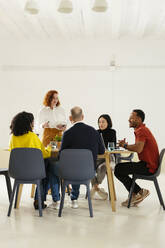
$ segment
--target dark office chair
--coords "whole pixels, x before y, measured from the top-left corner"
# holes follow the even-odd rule
[[[14,197],[16,190],[17,189],[18,189],[20,184],[36,184],[38,188],[38,198],[39,212],[39,216],[42,216],[41,194],[41,190],[40,185],[42,179],[46,177],[44,159],[43,161],[43,156],[41,150],[34,148],[16,148],[11,151],[9,163],[9,173],[11,177],[15,179],[13,189],[13,191],[11,195],[9,208],[8,211],[8,216],[10,216]],[[17,196],[16,199],[17,201]],[[16,203],[15,206],[16,208]]]
[[[157,193],[160,203],[164,210],[165,210],[165,207],[161,192],[159,186],[157,179],[158,175],[159,176],[161,169],[162,162],[165,151],[165,149],[162,149],[161,153],[160,151],[159,162],[158,167],[156,171],[153,175],[146,176],[146,175],[133,174],[133,180],[129,195],[128,206],[126,207],[130,208],[131,198],[132,198],[133,190],[135,185],[135,181],[138,179],[149,180],[149,181],[153,181],[156,189]]]
[[[0,175],[4,175],[6,180],[6,184],[8,193],[9,203],[10,201],[11,194],[12,192],[11,183],[9,175],[8,170],[7,168],[0,168]]]
[[[90,189],[89,187],[90,181],[94,176],[95,175],[94,166],[93,156],[91,151],[86,149],[65,149],[67,150],[62,150],[60,154],[59,166],[60,170],[60,176],[63,180],[63,185],[62,194],[58,216],[61,217],[63,206],[64,205],[65,189],[69,184],[82,184],[86,185],[87,189],[88,201],[90,216],[91,217],[93,217],[93,212],[90,194]]]

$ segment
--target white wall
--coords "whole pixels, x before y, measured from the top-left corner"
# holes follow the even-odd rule
[[[101,113],[109,113],[112,118],[114,127],[117,131],[118,138],[127,137],[129,142],[134,142],[133,130],[130,130],[128,126],[128,120],[130,112],[135,108],[142,108],[146,113],[146,125],[151,128],[158,142],[160,148],[164,147],[165,134],[164,129],[165,118],[163,113],[164,107],[163,103],[165,86],[164,87],[165,75],[164,67],[165,63],[165,51],[163,41],[143,42],[126,41],[124,42],[114,41],[110,43],[99,41],[94,43],[90,42],[84,42],[69,44],[60,43],[54,44],[50,43],[44,44],[26,44],[2,43],[0,49],[1,53],[0,62],[1,66],[0,75],[0,111],[1,115],[0,134],[0,147],[7,147],[9,138],[9,127],[12,117],[18,112],[24,110],[31,111],[36,115],[42,104],[44,94],[51,89],[59,90],[60,100],[68,115],[71,107],[78,105],[84,109],[85,117],[85,121],[97,128],[97,119]],[[50,70],[46,67],[42,69],[34,67],[40,65],[44,66],[61,65],[65,66],[90,65],[105,65],[109,63],[111,55],[115,53],[117,62],[120,66],[115,72],[105,71],[70,71],[66,70],[60,71]],[[3,65],[24,65],[24,67],[9,68],[5,71]],[[33,65],[29,68],[27,65]]]

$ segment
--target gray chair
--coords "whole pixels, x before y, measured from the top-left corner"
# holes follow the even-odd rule
[[[63,180],[63,183],[62,194],[58,216],[61,217],[63,206],[64,205],[65,189],[69,184],[82,184],[86,185],[87,190],[88,202],[89,207],[90,217],[93,217],[93,212],[90,194],[90,190],[89,185],[91,180],[95,175],[94,165],[93,156],[91,151],[86,149],[66,149],[61,151],[60,155],[59,166],[59,172],[60,176]]]
[[[128,201],[128,206],[126,207],[130,208],[131,198],[132,198],[133,190],[135,185],[135,181],[138,179],[149,180],[149,181],[153,181],[155,186],[156,190],[160,203],[160,204],[163,208],[165,211],[165,207],[161,192],[159,186],[157,179],[158,175],[159,176],[161,169],[161,167],[165,151],[165,149],[162,149],[161,153],[160,151],[159,162],[158,167],[156,171],[153,175],[146,176],[146,175],[133,174],[133,180],[130,191]]]
[[[15,179],[13,189],[13,191],[11,195],[9,208],[8,211],[8,216],[10,216],[14,197],[16,190],[17,189],[18,189],[20,184],[36,184],[38,188],[38,198],[39,212],[39,216],[42,216],[41,192],[40,183],[41,185],[41,180],[46,177],[44,160],[43,157],[41,150],[34,148],[16,148],[11,151],[10,155],[9,164],[9,175],[13,178]],[[17,196],[16,199],[17,201]],[[16,203],[15,206],[16,208]]]
[[[121,163],[123,161],[125,161],[132,162],[132,161],[134,154],[132,153],[128,156],[123,157],[125,156],[121,156],[121,154],[115,154],[116,156],[116,164]]]
[[[4,175],[5,177],[7,189],[9,201],[10,201],[10,198],[12,191],[10,178],[8,173],[8,169],[6,168],[0,168],[0,175]]]

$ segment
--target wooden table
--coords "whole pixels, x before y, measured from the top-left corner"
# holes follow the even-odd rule
[[[105,160],[106,167],[107,173],[108,188],[109,194],[109,199],[111,202],[111,207],[113,212],[117,211],[116,210],[116,202],[115,204],[116,199],[116,195],[114,182],[112,170],[110,158],[110,154],[128,154],[133,153],[133,152],[126,150],[122,150],[118,149],[120,150],[107,151],[102,155],[98,155],[98,158],[104,158]]]

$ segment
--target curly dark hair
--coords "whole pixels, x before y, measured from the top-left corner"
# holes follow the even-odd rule
[[[108,127],[106,128],[112,128],[112,121],[109,115],[107,114],[102,114],[98,119],[98,125],[99,123],[100,118],[104,118],[107,122],[108,123]]]
[[[32,133],[32,122],[34,121],[34,117],[32,113],[29,113],[24,111],[19,113],[15,116],[14,117],[11,122],[10,128],[11,130],[11,134],[14,134],[16,136],[20,136],[29,132],[30,130]]]
[[[52,99],[53,99],[53,95],[56,94],[58,94],[58,91],[54,90],[51,90],[47,92],[44,98],[43,104],[47,107],[50,107]],[[58,101],[56,106],[59,106],[60,104],[60,102]]]

